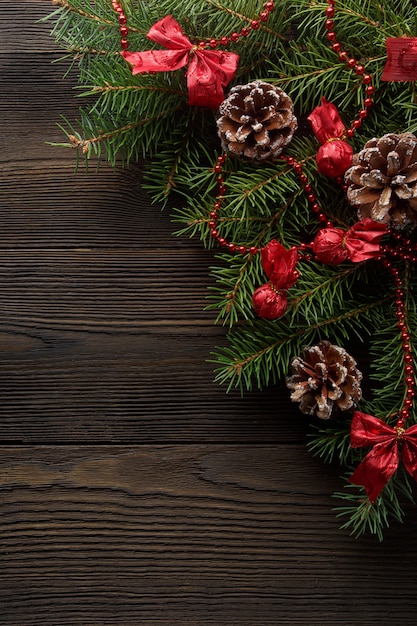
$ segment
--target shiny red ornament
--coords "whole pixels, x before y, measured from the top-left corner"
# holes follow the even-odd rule
[[[398,467],[401,458],[408,473],[417,481],[417,424],[405,429],[397,421],[397,426],[393,428],[378,418],[356,411],[353,416],[351,427],[350,443],[352,448],[372,446],[371,450],[366,456],[350,478],[350,483],[364,486],[370,500],[373,504]]]
[[[321,144],[316,157],[317,166],[320,173],[330,177],[337,177],[342,176],[347,169],[351,166],[353,154],[353,148],[342,138],[345,136],[346,130],[335,105],[322,98],[322,104],[316,107],[312,112],[308,118],[312,126],[313,131]]]
[[[283,316],[286,311],[288,302],[287,297],[287,292],[284,290],[277,290],[271,283],[267,283],[257,288],[252,297],[252,301],[254,309],[258,316],[265,319],[273,320]]]
[[[239,56],[231,52],[206,49],[198,45],[193,45],[174,18],[168,15],[152,26],[147,34],[148,38],[165,47],[168,50],[151,50],[140,52],[132,52],[122,51],[121,54],[129,64],[133,65],[132,74],[155,72],[175,71],[189,64],[186,72],[189,97],[188,101],[189,105],[197,105],[216,109],[224,99],[223,89],[234,77],[239,61]]]
[[[348,259],[348,253],[345,245],[346,233],[343,229],[333,228],[322,228],[317,234],[312,244],[313,251],[317,259],[323,263],[335,265],[339,264]]]
[[[349,260],[356,263],[375,258],[381,254],[380,243],[382,238],[387,231],[387,225],[378,223],[369,218],[365,218],[346,231],[338,228],[324,228],[319,231],[312,244],[313,251],[317,259],[323,263],[336,265],[344,261]]]
[[[269,242],[261,251],[262,264],[269,281],[257,289],[253,294],[252,301],[256,313],[261,317],[272,320],[282,316],[285,312],[287,307],[287,290],[295,284],[299,277],[299,273],[296,269],[296,265],[298,260],[298,254],[296,249],[287,249],[275,239]]]
[[[404,37],[394,38],[386,38],[387,61],[384,68],[381,80],[385,81],[404,82],[417,80],[417,37]]]

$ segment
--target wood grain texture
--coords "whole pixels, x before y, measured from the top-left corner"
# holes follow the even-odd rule
[[[6,449],[0,457],[0,488],[2,492],[2,618],[3,624],[171,624],[308,624],[412,624],[417,604],[414,578],[404,578],[399,588],[395,581],[404,568],[413,570],[417,539],[410,525],[392,533],[382,548],[374,541],[354,541],[336,530],[327,493],[338,482],[300,446],[288,446],[277,454],[276,446],[185,446],[93,447],[23,447]],[[384,563],[396,563],[394,569],[382,567]]]
[[[0,626],[140,626],[149,624],[203,626],[328,625],[333,626],[415,625],[416,609],[416,510],[409,506],[405,526],[392,525],[383,544],[368,536],[356,541],[340,530],[331,493],[341,487],[338,467],[326,467],[306,452],[307,422],[294,408],[283,385],[240,397],[238,390],[227,394],[213,382],[212,350],[225,340],[226,329],[213,324],[215,313],[205,310],[212,253],[203,250],[199,241],[175,237],[168,212],[152,206],[141,188],[141,165],[113,169],[103,163],[98,171],[74,171],[75,153],[46,144],[64,139],[57,125],[61,114],[75,121],[79,104],[74,96],[75,76],[63,79],[65,64],[51,63],[63,55],[49,35],[50,25],[37,22],[54,8],[48,0],[19,0],[0,4],[0,427]]]

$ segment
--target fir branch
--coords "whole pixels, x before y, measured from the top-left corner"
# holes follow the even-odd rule
[[[58,6],[63,9],[87,19],[92,20],[97,23],[102,25],[119,26],[116,20],[112,20],[106,19],[102,16],[92,13],[87,12],[80,8],[75,6],[66,0],[51,0],[53,4]],[[129,30],[133,32],[144,32],[130,25]]]
[[[213,6],[219,10],[224,12],[245,22],[249,24],[258,16],[248,16],[238,12],[231,8],[225,6],[215,0],[207,0],[208,3]],[[271,34],[275,37],[282,40],[287,40],[288,38],[284,36],[280,33],[273,30],[267,26],[268,25],[260,22],[259,29]]]
[[[65,147],[70,147],[81,150],[82,154],[89,158],[91,154],[92,149],[97,145],[124,134],[128,133],[133,130],[151,122],[158,118],[166,115],[171,111],[161,111],[158,116],[154,116],[142,119],[136,122],[125,125],[97,135],[86,138],[81,137],[79,134],[67,134],[70,141]],[[64,143],[59,145],[65,146]]]
[[[93,86],[90,90],[85,92],[83,95],[87,96],[92,95],[113,92],[140,91],[154,92],[156,93],[175,94],[183,96],[186,94],[182,90],[178,89],[174,89],[170,86],[154,85],[113,85],[107,82],[105,85]]]
[[[345,475],[346,487],[349,491],[333,493],[333,497],[340,499],[346,503],[344,506],[335,507],[336,517],[341,518],[345,517],[349,518],[342,524],[341,529],[347,530],[356,538],[368,532],[382,541],[385,528],[389,527],[391,518],[400,523],[404,520],[404,510],[400,498],[414,504],[414,500],[409,479],[404,469],[400,467],[384,488],[376,502],[372,504],[366,495],[363,488],[353,485],[349,481],[350,473]]]
[[[307,444],[307,448],[314,456],[319,457],[322,461],[330,464],[336,461],[345,466],[352,458],[352,450],[350,446],[350,433],[349,426],[346,422],[341,424],[339,420],[334,420],[332,424],[326,427],[321,427],[317,425],[313,425],[314,433],[309,434],[310,440]]]
[[[165,198],[167,196],[172,188],[176,187],[175,177],[182,159],[186,153],[195,132],[195,126],[198,116],[198,112],[195,108],[191,113],[189,122],[187,125],[187,130],[180,145],[177,150],[169,172],[168,172],[164,194]]]
[[[74,60],[80,60],[87,55],[104,55],[102,56],[112,55],[116,56],[119,52],[112,52],[107,50],[101,49],[100,50],[89,46],[85,46],[81,47],[79,46],[71,45],[67,46],[67,50],[73,55]]]
[[[259,334],[255,332],[256,326],[246,327],[244,331],[236,331],[233,335],[229,335],[232,345],[231,349],[226,349],[222,352],[217,352],[217,363],[222,365],[217,371],[215,380],[222,384],[229,380],[228,389],[234,386],[242,386],[245,381],[248,390],[252,389],[253,377],[260,388],[269,383],[271,377],[275,380],[277,371],[280,375],[285,375],[288,369],[290,357],[298,353],[302,343],[308,343],[308,339],[315,336],[316,332],[331,326],[334,332],[340,326],[346,329],[349,323],[353,323],[390,300],[392,296],[387,296],[355,308],[351,308],[336,316],[318,320],[316,323],[298,326],[272,322],[267,334],[265,324],[261,324]],[[276,363],[272,364],[271,355],[276,358]]]
[[[89,13],[80,8],[76,7],[72,4],[66,0],[52,0],[52,3],[70,12],[74,13],[83,17],[89,19],[93,20],[100,24],[114,25],[114,21],[107,20],[101,17],[96,14]]]
[[[321,281],[316,286],[306,290],[300,295],[290,300],[290,305],[294,310],[296,312],[300,304],[306,299],[311,299],[318,296],[319,297],[331,287],[336,285],[339,286],[341,281],[345,278],[360,271],[360,267],[357,263],[356,265],[350,265],[347,269],[340,268],[327,279],[328,280]]]

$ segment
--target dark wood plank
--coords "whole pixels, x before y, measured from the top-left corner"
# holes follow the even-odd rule
[[[11,323],[28,326],[35,325],[57,328],[68,328],[106,330],[116,327],[120,330],[137,330],[145,320],[154,321],[163,319],[180,320],[208,319],[213,316],[201,310],[206,293],[207,267],[200,252],[188,248],[176,251],[163,251],[156,247],[143,254],[135,250],[102,250],[81,249],[73,250],[8,250],[0,255],[0,275],[3,304],[1,314]]]
[[[167,254],[175,255],[178,248],[198,249],[198,264],[205,273],[204,284],[208,282],[209,266],[213,260],[213,253],[204,253],[197,238],[179,237],[172,234],[180,227],[172,222],[168,209],[153,205],[141,186],[143,176],[141,166],[137,164],[127,169],[114,169],[102,162],[99,170],[86,174],[82,171],[74,172],[74,153],[64,150],[66,160],[56,158],[31,160],[24,156],[22,161],[12,159],[0,166],[0,228],[3,235],[0,241],[0,249],[21,248],[27,249],[42,248],[125,248],[134,249],[136,255],[144,259],[149,249],[171,248]],[[57,150],[62,158],[61,150],[49,146],[49,150]],[[36,141],[31,148],[32,152],[37,149]]]
[[[18,0],[15,2],[0,2],[0,54],[4,52],[16,52],[18,47],[20,53],[32,54],[37,52],[46,53],[59,50],[59,48],[49,34],[51,30],[51,23],[40,23],[39,21],[53,12],[57,8],[53,5],[52,0]]]
[[[21,159],[25,157],[36,159],[45,154],[52,158],[59,158],[59,150],[46,146],[45,142],[59,142],[66,141],[65,136],[58,126],[66,118],[73,124],[79,117],[79,110],[82,103],[77,97],[79,92],[73,90],[77,82],[76,69],[64,78],[70,62],[56,63],[62,55],[56,54],[27,53],[24,49],[25,42],[22,38],[20,55],[16,55],[15,49],[7,53],[0,53],[1,79],[0,86],[0,112],[2,116],[1,161],[7,161],[11,158]],[[7,151],[2,150],[6,147]]]
[[[2,594],[0,623],[10,626],[88,624],[218,624],[257,626],[268,624],[330,624],[335,625],[414,624],[417,605],[414,576],[417,539],[411,524],[392,528],[383,545],[370,538],[356,541],[340,533],[330,507],[334,504],[327,494],[338,485],[338,479],[308,455],[303,447],[291,446],[278,452],[275,446],[223,446],[58,447],[9,448],[0,454],[2,565],[0,574]]]
[[[284,442],[305,441],[307,422],[301,414],[296,418],[286,389],[280,386],[241,397],[237,390],[228,393],[213,382],[213,365],[208,362],[213,345],[222,339],[210,325],[198,324],[183,326],[177,321],[163,319],[154,323],[146,322],[142,326],[136,321],[132,330],[118,330],[116,321],[108,331],[80,330],[69,331],[46,328],[38,321],[9,329],[3,324],[0,334],[0,441],[47,442],[104,441],[137,442],[223,441]]]

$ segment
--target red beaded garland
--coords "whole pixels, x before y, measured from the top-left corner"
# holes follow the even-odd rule
[[[229,41],[237,42],[241,36],[246,37],[249,35],[251,30],[257,30],[261,26],[261,22],[264,23],[268,20],[269,14],[273,11],[275,6],[273,1],[269,1],[264,4],[263,9],[257,18],[251,20],[248,26],[243,27],[240,32],[233,32],[228,36],[223,36],[218,39],[214,38],[211,38],[207,41],[202,41],[198,44],[201,49],[208,47],[214,49],[219,45],[226,46],[231,42]],[[118,15],[118,20],[120,25],[121,43],[121,48],[126,51],[130,45],[127,39],[128,29],[126,26],[127,22],[127,18],[122,5],[118,0],[111,0],[111,3],[114,10]]]
[[[217,185],[218,185],[216,199],[212,209],[209,214],[210,219],[208,224],[212,238],[217,240],[220,245],[227,248],[232,252],[238,252],[243,255],[248,253],[252,255],[257,253],[261,250],[256,246],[248,246],[237,244],[233,242],[228,242],[225,238],[220,236],[218,229],[218,224],[219,214],[222,208],[227,188],[222,173],[227,157],[225,153],[218,157],[216,165],[213,167],[213,171],[216,175]],[[279,159],[285,161],[293,170],[297,175],[310,205],[311,209],[321,224],[325,224],[326,228],[332,228],[333,224],[324,213],[318,203],[312,187],[303,171],[303,165],[292,157],[280,155]],[[307,261],[311,259],[311,254],[303,254],[307,247],[306,244],[300,244],[298,247],[300,257]]]
[[[339,59],[347,64],[350,69],[354,71],[356,75],[362,77],[362,83],[366,86],[365,91],[367,96],[364,102],[364,108],[360,110],[358,118],[352,122],[351,127],[346,132],[346,137],[351,138],[362,125],[363,120],[368,116],[369,109],[373,105],[373,101],[372,97],[374,93],[374,88],[371,84],[372,78],[370,74],[365,74],[365,67],[353,57],[350,57],[346,51],[342,49],[342,45],[337,40],[337,35],[334,29],[335,24],[333,19],[336,14],[336,0],[328,0],[328,6],[325,11],[326,16],[325,27],[327,31],[327,38],[332,44],[333,51],[338,54]]]
[[[126,25],[127,23],[127,18],[124,12],[122,5],[116,0],[112,0],[112,6],[114,10],[118,15],[118,19],[120,26],[121,41],[120,43],[122,50],[127,50],[129,46],[129,43],[127,39],[128,33],[128,29]]]
[[[399,270],[392,262],[387,255],[401,258],[404,262],[410,260],[410,256],[403,246],[398,247],[386,245],[382,248],[385,255],[382,259],[382,264],[389,272],[394,281],[396,298],[395,302],[396,310],[397,326],[400,332],[400,336],[402,344],[404,372],[405,396],[401,410],[399,411],[400,417],[397,422],[396,427],[403,427],[404,423],[410,416],[410,412],[414,403],[415,392],[414,388],[416,384],[412,352],[410,341],[410,334],[407,327],[405,309],[405,291]],[[401,239],[401,234],[395,233],[392,237],[397,240]]]

